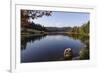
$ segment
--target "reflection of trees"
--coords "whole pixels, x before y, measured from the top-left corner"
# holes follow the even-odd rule
[[[89,48],[89,36],[87,35],[81,35],[71,34],[67,36],[71,37],[76,40],[79,40],[86,45],[87,46],[85,46],[82,48],[80,48],[79,55],[79,59],[84,60],[85,59],[89,59],[89,52],[90,54],[89,50],[90,46]]]
[[[26,46],[28,42],[32,42],[32,43],[36,40],[40,40],[44,38],[46,35],[43,35],[39,36],[21,36],[21,50],[26,49]]]
[[[87,48],[89,48],[89,36],[87,35],[73,34],[68,34],[70,35],[66,35],[76,40],[79,40],[86,45]]]

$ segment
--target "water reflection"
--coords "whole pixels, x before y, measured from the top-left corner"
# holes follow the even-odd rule
[[[24,61],[25,63],[28,62],[35,62],[50,61],[57,61],[68,60],[64,58],[64,52],[66,48],[70,48],[73,50],[71,50],[73,53],[73,58],[71,55],[71,59],[74,60],[81,59],[79,60],[83,59],[81,60],[89,59],[89,36],[83,35],[85,36],[81,35],[74,35],[62,34],[58,35],[60,34],[53,35],[55,34],[51,34],[47,35],[29,36],[21,36],[21,60],[22,64]],[[31,45],[29,44],[30,42],[31,44]]]
[[[79,59],[83,60],[86,59],[90,59],[90,50],[89,52],[90,48],[89,37],[89,35],[76,35],[72,34],[67,36],[71,37],[76,40],[78,39],[83,43],[86,45],[82,48],[80,48],[79,55]]]
[[[46,37],[46,35],[40,35],[36,36],[21,36],[21,50],[27,49],[26,48],[26,46],[28,42],[30,42],[34,43],[34,41],[44,39],[42,38]]]
[[[86,45],[87,48],[89,48],[89,36],[87,35],[81,35],[77,34],[79,35],[74,34],[70,34],[69,36],[68,34],[66,35],[76,40],[78,39],[79,40]]]

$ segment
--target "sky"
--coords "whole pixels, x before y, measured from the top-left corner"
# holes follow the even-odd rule
[[[75,12],[62,12],[58,11],[60,12],[52,12],[52,15],[50,16],[44,16],[40,18],[34,19],[33,22],[38,23],[46,27],[67,27],[80,26],[85,23],[90,19],[90,17],[89,13]]]

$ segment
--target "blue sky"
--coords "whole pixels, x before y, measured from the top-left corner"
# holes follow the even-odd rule
[[[44,16],[40,18],[38,18],[34,20],[32,20],[36,23],[38,23],[44,26],[49,27],[69,27],[70,26],[71,27],[76,26],[80,26],[85,23],[90,19],[90,17],[89,13],[84,13],[80,12],[82,13],[78,12],[52,12],[52,15],[50,16]]]

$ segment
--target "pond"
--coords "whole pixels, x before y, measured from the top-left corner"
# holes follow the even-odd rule
[[[83,36],[77,35],[69,35],[55,34],[55,35],[53,34],[51,35],[46,35],[38,36],[40,35],[36,36],[32,36],[22,37],[21,35],[21,63],[25,63],[36,62],[40,62],[55,61],[65,61],[64,56],[64,50],[67,48],[71,48],[73,53],[73,58],[79,56],[80,49],[87,45],[88,44],[86,44],[83,42],[90,39],[86,37],[84,38]],[[89,47],[89,44],[88,45]]]

